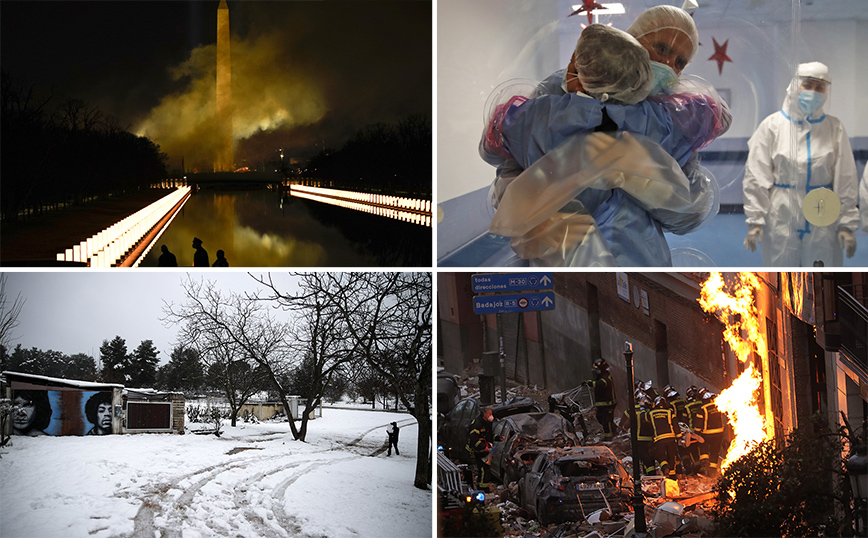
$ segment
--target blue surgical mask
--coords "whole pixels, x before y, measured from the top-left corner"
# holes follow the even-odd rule
[[[679,80],[678,76],[672,68],[665,64],[653,61],[651,61],[651,66],[654,76],[654,83],[650,91],[649,95],[656,95],[662,93],[670,94],[670,88],[676,84]]]
[[[808,116],[811,116],[817,109],[821,107],[825,99],[825,94],[809,90],[799,90],[799,95],[798,100],[800,109]]]

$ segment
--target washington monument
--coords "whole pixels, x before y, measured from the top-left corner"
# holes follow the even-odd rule
[[[216,101],[217,139],[214,171],[234,171],[234,158],[232,116],[231,79],[229,12],[226,0],[220,0],[217,15],[217,53],[216,76]]]

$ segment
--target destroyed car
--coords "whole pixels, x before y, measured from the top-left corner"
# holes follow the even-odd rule
[[[466,446],[468,440],[470,424],[481,414],[483,408],[475,398],[466,398],[458,403],[444,418],[438,428],[438,443],[448,457],[466,463],[470,463],[471,458]],[[493,414],[494,420],[492,427],[496,426],[498,420],[511,415],[532,412],[543,412],[542,408],[533,399],[524,397],[516,397],[490,408]]]
[[[505,484],[518,480],[524,475],[539,453],[547,450],[552,447],[561,447],[579,445],[579,440],[571,423],[556,413],[524,413],[509,416],[499,421],[493,432],[494,441],[492,445],[490,467],[493,475]]]
[[[460,400],[460,389],[457,378],[453,374],[443,371],[439,371],[437,375],[437,409],[439,413],[444,415],[450,412]]]
[[[627,510],[633,493],[633,482],[621,463],[610,449],[604,446],[587,446],[558,449],[551,449],[538,455],[532,466],[519,482],[519,496],[521,506],[532,514],[542,524],[567,521],[582,521],[592,512],[601,508],[610,508],[614,513]]]

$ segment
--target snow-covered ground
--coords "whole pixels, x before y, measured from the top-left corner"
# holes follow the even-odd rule
[[[306,444],[293,440],[287,423],[238,424],[236,428],[225,426],[223,436],[154,434],[77,437],[13,437],[12,445],[0,450],[0,537],[161,537],[193,537],[226,536],[250,538],[295,536],[308,537],[329,536],[423,537],[432,535],[432,493],[413,487],[418,427],[413,417],[406,414],[325,408],[322,417],[310,422]],[[386,427],[394,420],[400,425],[399,455],[385,456]]]

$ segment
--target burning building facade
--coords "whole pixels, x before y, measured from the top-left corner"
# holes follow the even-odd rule
[[[610,363],[618,395],[617,417],[627,406],[626,372],[622,354],[624,340],[633,343],[635,379],[650,380],[656,388],[670,384],[682,393],[689,385],[702,386],[719,395],[716,403],[728,416],[727,440],[733,440],[731,458],[761,439],[783,440],[792,429],[808,424],[816,412],[833,424],[840,422],[842,413],[855,428],[865,420],[868,397],[868,316],[865,288],[868,284],[867,273],[704,273],[553,273],[555,309],[547,311],[476,315],[472,308],[471,273],[438,273],[440,366],[454,373],[486,367],[485,357],[503,350],[505,376],[519,383],[544,387],[549,393],[567,389],[591,377],[592,362],[601,355]]]

